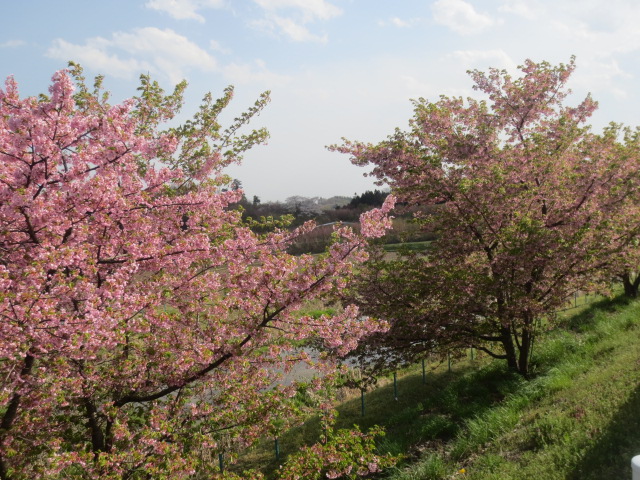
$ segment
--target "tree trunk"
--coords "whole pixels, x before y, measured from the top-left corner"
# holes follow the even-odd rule
[[[97,460],[100,452],[105,451],[105,440],[104,435],[98,421],[98,413],[94,404],[92,403],[90,398],[85,398],[84,402],[86,410],[86,416],[91,433],[92,447],[95,459]]]
[[[513,370],[518,371],[518,361],[516,353],[516,349],[513,340],[510,327],[503,325],[500,330],[500,334],[501,342],[505,351],[506,358],[509,368]]]
[[[509,368],[514,371],[525,377],[529,376],[529,360],[533,338],[533,335],[527,327],[524,328],[520,339],[516,338],[517,333],[511,328],[502,326],[500,332],[500,336]]]
[[[529,371],[529,360],[531,349],[531,343],[533,339],[533,336],[529,329],[527,324],[523,329],[520,342],[519,349],[518,372],[525,377],[528,377]]]
[[[15,392],[5,411],[0,423],[0,431],[4,433],[8,432],[11,428],[18,414],[18,410],[21,402],[22,395]],[[28,353],[25,358],[25,362],[20,374],[22,378],[30,375],[36,358],[29,354]],[[8,465],[0,452],[0,480],[9,480],[11,477],[8,471]],[[3,436],[0,436],[0,448],[3,446],[4,440]]]
[[[637,298],[640,285],[640,275],[636,275],[632,281],[632,274],[629,272],[625,272],[619,276],[621,277],[623,283],[625,295],[629,298]]]

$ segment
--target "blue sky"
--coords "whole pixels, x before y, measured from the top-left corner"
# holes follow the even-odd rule
[[[578,67],[569,85],[574,89],[574,103],[590,91],[601,107],[591,121],[597,130],[612,120],[634,126],[640,124],[640,2],[634,0],[258,0],[26,0],[22,2],[3,2],[3,27],[0,33],[0,78],[14,75],[24,96],[46,91],[51,75],[72,60],[82,64],[88,77],[104,73],[106,87],[117,101],[134,95],[140,73],[149,73],[167,89],[184,77],[190,82],[182,118],[194,112],[206,91],[218,95],[228,84],[234,84],[236,95],[227,115],[231,118],[252,103],[262,91],[271,90],[273,100],[254,125],[267,127],[271,133],[269,144],[250,151],[241,167],[232,166],[227,173],[241,180],[249,198],[256,194],[263,200],[283,200],[292,195],[315,196],[351,195],[374,187],[372,180],[363,177],[364,169],[350,165],[347,157],[326,151],[324,147],[345,138],[375,142],[383,139],[397,127],[405,128],[412,113],[411,98],[437,99],[439,95],[474,96],[466,69],[497,67],[514,71],[526,58],[566,63],[575,54]]]

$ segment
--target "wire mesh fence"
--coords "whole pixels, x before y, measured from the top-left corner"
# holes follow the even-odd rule
[[[482,352],[475,348],[471,347],[464,350],[463,354],[448,352],[446,358],[446,370],[448,374],[453,371],[455,366],[455,362],[461,360],[468,361],[472,365],[480,365],[479,361],[482,359]],[[568,297],[566,306],[554,312],[555,314],[566,312],[584,306],[593,301],[596,297],[585,292],[576,291]],[[398,371],[391,372],[392,392],[392,397],[389,395],[389,401],[394,402],[398,402],[402,393],[399,384],[399,380]],[[273,457],[278,463],[286,456],[287,452],[283,450],[280,437],[277,436],[272,439],[273,450]],[[360,417],[364,419],[367,415],[367,398],[368,388],[365,386],[359,389],[360,405]],[[424,386],[428,384],[428,372],[429,368],[427,358],[422,358],[419,362],[421,377],[421,382]],[[219,453],[218,458],[220,471],[223,472],[225,468],[225,458],[223,453]],[[355,366],[351,370],[358,370]],[[356,376],[358,372],[353,372]],[[385,378],[389,379],[388,374]],[[441,361],[438,365],[442,365]]]

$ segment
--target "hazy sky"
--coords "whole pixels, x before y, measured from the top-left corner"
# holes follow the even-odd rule
[[[228,116],[239,113],[267,89],[272,91],[272,102],[254,124],[269,127],[271,140],[248,154],[242,167],[231,167],[229,174],[241,180],[249,198],[256,194],[263,200],[282,200],[291,195],[317,196],[352,195],[374,187],[371,179],[363,178],[364,169],[350,165],[346,156],[326,151],[325,146],[345,138],[376,142],[391,134],[395,127],[405,128],[412,113],[411,97],[437,100],[439,95],[474,95],[466,69],[505,68],[512,71],[527,58],[565,64],[576,54],[577,69],[570,84],[578,98],[590,91],[601,107],[592,120],[597,129],[612,120],[634,126],[640,124],[640,1],[634,0],[342,0],[28,0],[3,2],[3,25],[0,31],[0,78],[14,75],[24,96],[46,91],[52,74],[73,59],[85,67],[87,77],[104,73],[106,86],[117,101],[134,95],[140,73],[149,73],[167,89],[185,77],[189,83],[184,115],[192,114],[207,90],[219,95],[229,83],[236,86],[236,95]]]

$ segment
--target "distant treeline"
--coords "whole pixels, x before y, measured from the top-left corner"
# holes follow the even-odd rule
[[[323,251],[331,239],[331,233],[335,224],[341,222],[358,228],[359,217],[364,212],[381,206],[388,195],[388,191],[376,189],[366,191],[361,194],[354,194],[353,197],[337,196],[328,198],[295,196],[289,197],[283,202],[262,202],[256,195],[250,199],[245,195],[236,207],[242,209],[243,219],[249,223],[254,231],[265,232],[277,227],[281,227],[286,224],[288,228],[294,228],[309,220],[315,221],[318,226],[314,231],[301,237],[291,249],[293,253],[317,253]],[[383,240],[386,243],[396,243],[404,241],[415,241],[434,240],[435,234],[419,228],[412,220],[417,208],[407,209],[399,208],[394,214],[394,227]],[[235,180],[233,185],[240,185],[240,181]]]

